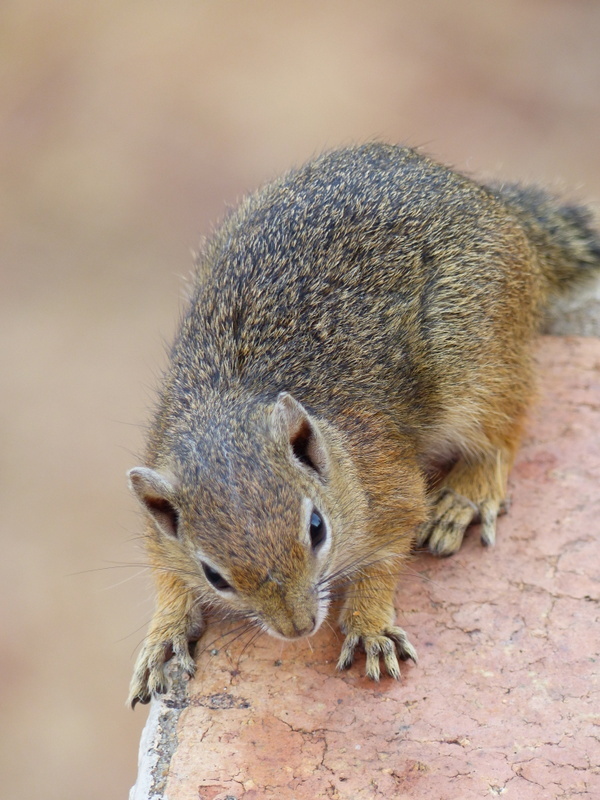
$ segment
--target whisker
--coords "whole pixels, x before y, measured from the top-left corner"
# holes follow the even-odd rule
[[[326,620],[325,618],[324,623],[337,637],[339,634],[339,630],[332,625],[327,618]]]
[[[238,657],[236,665],[236,669],[238,669],[242,658],[244,654],[250,645],[254,643],[259,637],[263,635],[265,631],[261,628],[257,628],[249,639],[244,646]]]
[[[126,635],[116,640],[118,644],[119,643],[125,641],[136,633],[149,625],[150,620],[146,621],[148,622],[143,623],[137,628]],[[139,647],[147,637],[146,635],[138,645]]]
[[[159,572],[189,576],[197,579],[201,579],[199,573],[185,570],[177,567],[161,566],[139,562],[117,562],[105,567],[100,567],[69,573],[65,577],[70,577],[115,569],[138,568]]]
[[[235,628],[220,635],[205,645],[203,651],[211,649],[219,642],[221,642],[220,647],[226,648],[232,645],[240,637],[253,628],[252,622],[246,621]],[[221,641],[231,636],[232,638],[227,641]]]
[[[330,580],[335,580],[339,575],[343,575],[352,570],[357,563],[364,567],[365,553],[344,560],[336,571],[326,577]],[[373,556],[378,552],[391,547],[397,542],[406,540],[406,534],[401,534],[373,548],[367,553],[367,557]],[[391,555],[391,558],[405,558],[403,554]]]
[[[147,567],[143,567],[141,570],[133,575],[127,577],[122,580],[105,587],[101,587],[101,591],[106,591],[111,590],[120,586],[128,582],[137,578],[145,573],[148,569]]]

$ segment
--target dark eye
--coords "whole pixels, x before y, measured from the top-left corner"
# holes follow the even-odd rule
[[[202,567],[207,579],[212,586],[219,590],[227,590],[232,588],[230,584],[215,570],[203,562]]]
[[[327,533],[325,524],[319,512],[314,508],[310,520],[310,534],[312,549],[315,550],[323,543],[326,538]]]

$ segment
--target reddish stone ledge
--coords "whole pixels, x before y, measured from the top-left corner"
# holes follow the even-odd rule
[[[288,644],[263,636],[250,643],[216,629],[209,631],[195,681],[188,684],[176,677],[173,691],[161,702],[154,701],[140,752],[140,774],[130,800],[254,800],[259,798],[356,800],[381,798],[451,800],[503,796],[520,800],[600,798],[600,609],[600,339],[544,338],[539,351],[541,394],[510,482],[512,503],[509,514],[500,520],[496,548],[483,549],[473,528],[458,556],[440,561],[425,555],[416,555],[400,583],[397,596],[398,618],[419,652],[420,664],[405,666],[400,684],[385,678],[377,685],[363,678],[364,660],[360,656],[351,670],[341,674],[334,669],[342,637],[326,625],[314,639]]]

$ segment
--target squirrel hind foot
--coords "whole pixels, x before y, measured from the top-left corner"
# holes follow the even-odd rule
[[[481,541],[486,546],[494,545],[496,537],[496,518],[508,509],[505,500],[508,469],[511,462],[511,448],[507,447],[486,454],[474,462],[463,459],[456,462],[433,497],[430,518],[417,529],[414,544],[417,548],[426,546],[433,555],[444,557],[452,555],[460,549],[467,528],[474,522],[481,523]]]
[[[496,518],[503,510],[498,502],[490,499],[477,504],[448,488],[444,488],[440,493],[433,507],[431,519],[421,525],[415,537],[415,548],[421,548],[426,545],[430,553],[439,557],[447,557],[453,555],[460,549],[467,529],[473,523],[481,523],[480,539],[484,546],[494,546],[496,539]]]
[[[480,514],[479,508],[471,501],[446,487],[440,491],[433,506],[431,518],[420,526],[415,537],[415,546],[420,548],[426,545],[429,551],[434,555],[442,557],[451,556],[460,549],[467,528]]]

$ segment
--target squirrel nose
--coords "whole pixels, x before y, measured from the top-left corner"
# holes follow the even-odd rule
[[[299,637],[307,636],[314,631],[316,624],[316,617],[312,616],[311,618],[311,622],[301,627],[298,627],[295,622],[293,624],[294,632],[298,638]]]

